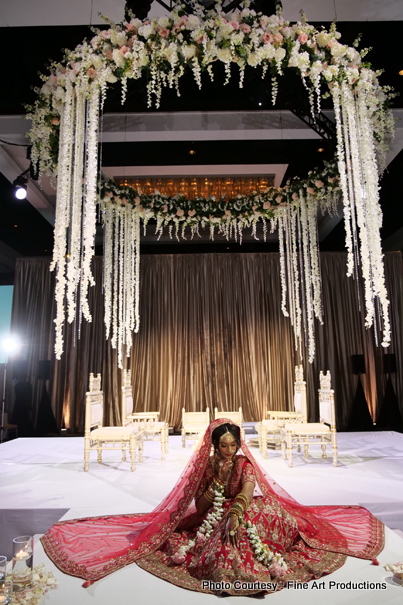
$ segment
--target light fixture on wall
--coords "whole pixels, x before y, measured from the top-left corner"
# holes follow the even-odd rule
[[[15,179],[13,183],[14,189],[14,194],[17,199],[22,200],[27,197],[27,181],[29,179],[25,175],[31,170],[28,168]]]

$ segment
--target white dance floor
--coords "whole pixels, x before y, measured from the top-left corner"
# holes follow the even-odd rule
[[[164,462],[160,460],[160,443],[144,442],[144,462],[138,464],[135,472],[130,472],[129,462],[122,463],[118,452],[104,452],[102,465],[96,463],[96,454],[92,453],[89,473],[83,472],[83,438],[52,438],[20,439],[0,445],[1,480],[0,485],[0,532],[3,537],[11,531],[16,535],[30,532],[38,534],[37,523],[41,525],[43,531],[56,520],[100,515],[151,511],[172,488],[192,453],[191,441],[182,449],[180,436],[170,436],[170,450]],[[263,459],[256,447],[250,449],[263,467],[295,498],[303,504],[358,504],[364,506],[386,523],[386,547],[378,557],[381,566],[373,566],[370,562],[352,558],[337,572],[325,578],[321,588],[313,588],[310,582],[307,588],[284,590],[264,598],[274,605],[299,602],[315,605],[330,604],[401,605],[403,601],[403,586],[394,585],[390,573],[383,569],[385,563],[403,561],[403,435],[391,432],[375,433],[338,433],[339,468],[332,467],[331,457],[323,461],[319,449],[311,448],[308,461],[296,453],[292,470],[282,459],[280,451],[269,451],[267,460]],[[133,564],[96,583],[88,589],[82,588],[82,580],[66,576],[54,567],[37,541],[35,547],[34,564],[45,563],[47,569],[53,571],[59,582],[59,587],[45,596],[42,602],[48,605],[131,605],[135,603],[155,605],[167,602],[177,605],[208,605],[217,602],[217,597],[190,592],[176,587],[147,573]],[[351,589],[342,585],[349,582],[386,583],[386,589]],[[224,597],[227,602],[240,604],[251,601],[244,597]],[[330,582],[343,583],[339,588]]]

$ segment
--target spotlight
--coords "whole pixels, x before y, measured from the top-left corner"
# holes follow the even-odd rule
[[[25,171],[14,180],[13,185],[15,189],[14,193],[16,198],[20,200],[22,200],[26,198],[27,194],[27,177],[24,175],[30,170],[28,169]]]
[[[8,355],[18,352],[21,347],[21,343],[18,337],[11,335],[7,335],[9,336],[4,337],[1,342],[1,346],[4,352]]]
[[[322,153],[324,150],[324,148],[320,147],[319,149],[318,147],[318,152]]]
[[[400,70],[399,73],[400,76],[403,76],[403,70]]]

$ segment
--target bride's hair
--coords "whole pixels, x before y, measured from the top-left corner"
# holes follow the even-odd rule
[[[212,434],[212,442],[215,450],[218,449],[220,438],[227,432],[231,433],[236,441],[237,449],[241,448],[240,428],[234,424],[225,423],[215,428]]]

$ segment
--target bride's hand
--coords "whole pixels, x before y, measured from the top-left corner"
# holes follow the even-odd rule
[[[218,468],[218,476],[219,480],[223,483],[226,483],[227,477],[233,466],[233,464],[232,460],[225,460]]]
[[[226,525],[225,532],[225,541],[227,545],[231,544],[237,548],[239,546],[240,528],[237,516],[231,513],[228,518]]]

